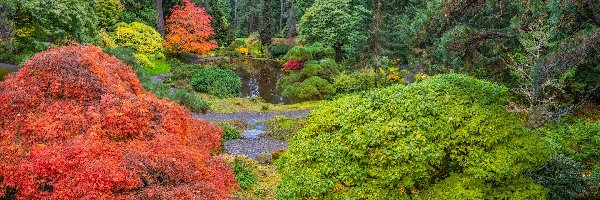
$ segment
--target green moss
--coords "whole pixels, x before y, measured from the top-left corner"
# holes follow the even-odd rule
[[[149,75],[153,76],[170,72],[171,68],[171,66],[167,61],[159,60],[153,60],[155,61],[150,61],[152,65],[153,66],[142,66],[142,69],[147,72],[148,72]]]

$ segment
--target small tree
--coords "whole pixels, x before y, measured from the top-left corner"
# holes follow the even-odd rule
[[[195,6],[193,3],[188,0],[184,0],[184,5],[175,5],[171,10],[172,13],[167,20],[167,29],[168,33],[164,42],[164,45],[169,49],[176,52],[193,52],[199,54],[205,54],[218,47],[216,41],[210,38],[215,35],[213,27],[211,25],[211,16],[206,12],[204,8]]]
[[[302,39],[309,43],[320,42],[329,47],[334,47],[336,54],[336,59],[339,60],[343,59],[343,46],[348,42],[349,38],[356,30],[356,28],[360,21],[360,17],[356,13],[357,8],[352,6],[350,0],[317,0],[311,7],[307,9],[305,14],[302,18],[299,25],[299,33]]]

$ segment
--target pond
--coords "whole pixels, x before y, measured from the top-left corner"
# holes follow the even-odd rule
[[[278,79],[284,75],[280,69],[282,64],[276,61],[271,60],[253,59],[241,59],[233,61],[236,66],[234,70],[242,80],[242,95],[247,98],[254,98],[259,97],[265,100],[265,102],[276,104],[283,103],[292,103],[281,96],[281,92],[277,89],[276,84]]]

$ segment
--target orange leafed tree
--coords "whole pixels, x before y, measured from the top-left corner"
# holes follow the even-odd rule
[[[202,7],[198,7],[188,0],[183,0],[183,5],[175,5],[171,10],[172,13],[167,20],[167,26],[166,28],[168,33],[163,43],[169,49],[176,52],[193,52],[199,54],[206,54],[218,47],[216,41],[210,38],[215,35],[213,27],[211,25],[212,18]]]
[[[188,110],[164,99],[159,99],[143,89],[131,68],[93,46],[68,46],[53,49],[37,54],[27,61],[19,72],[8,76],[0,85],[0,199],[216,199],[232,199],[231,191],[238,187],[227,164],[210,154],[220,147],[220,138],[224,133],[217,126],[206,121],[192,118]]]

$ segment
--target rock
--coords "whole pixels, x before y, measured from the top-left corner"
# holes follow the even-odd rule
[[[261,134],[265,132],[266,131],[256,129],[252,129],[250,130],[245,130],[243,134],[242,133],[242,138],[249,139],[258,139]]]

